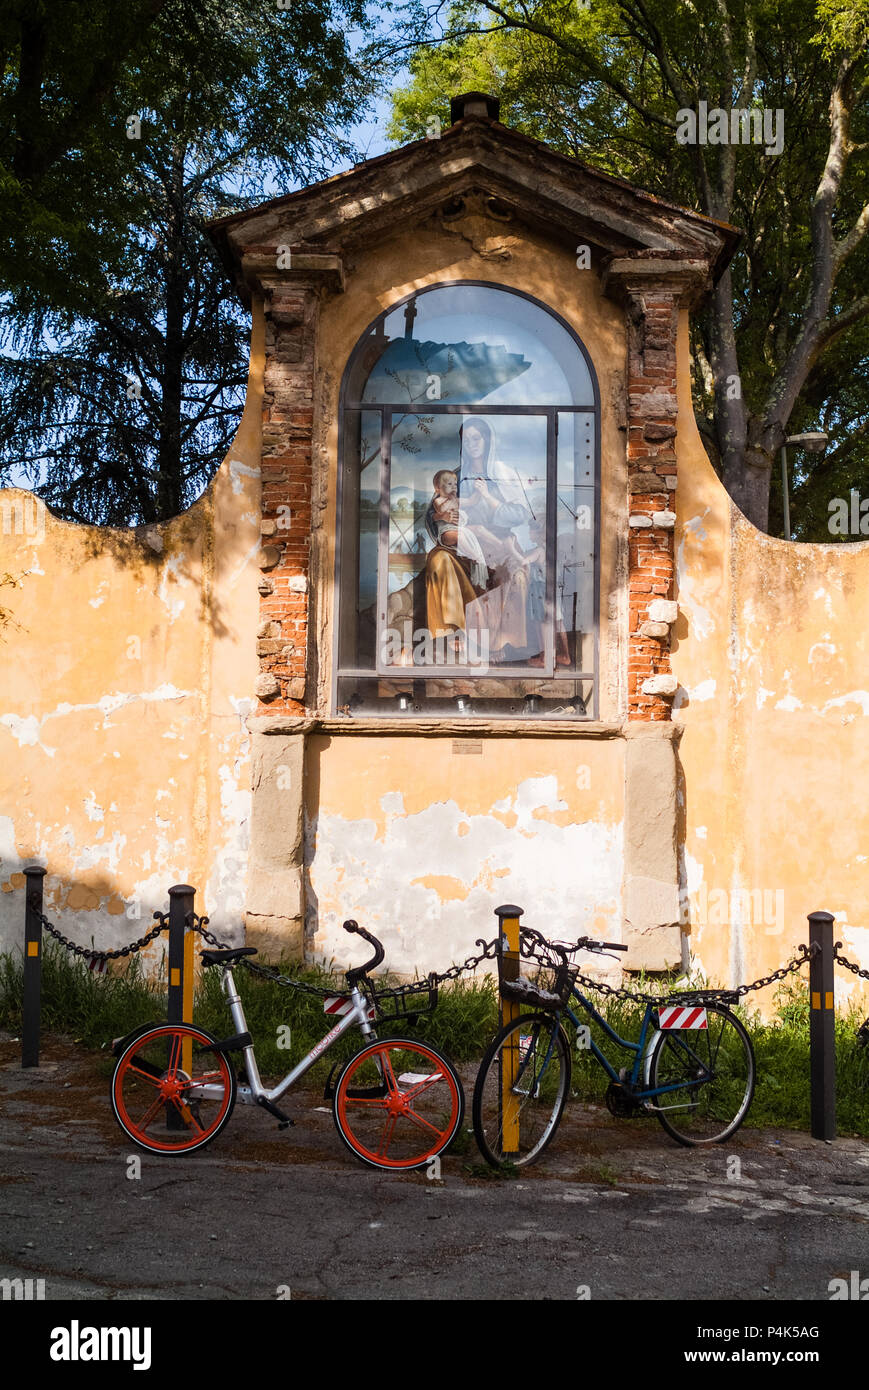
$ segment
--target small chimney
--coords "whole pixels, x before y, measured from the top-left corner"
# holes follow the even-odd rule
[[[500,102],[499,98],[480,92],[468,92],[451,98],[450,109],[451,123],[455,124],[467,117],[481,117],[499,121]]]

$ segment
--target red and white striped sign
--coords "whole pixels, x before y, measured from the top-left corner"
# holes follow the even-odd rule
[[[679,1005],[675,1006],[663,1007],[659,1009],[659,1026],[662,1030],[669,1029],[707,1029],[707,1011],[704,1007]]]
[[[351,998],[347,996],[331,996],[324,999],[324,1014],[343,1016],[352,1011],[353,1007],[353,1003]],[[370,1006],[368,1012],[368,1017],[373,1020],[375,1016],[374,1006]]]

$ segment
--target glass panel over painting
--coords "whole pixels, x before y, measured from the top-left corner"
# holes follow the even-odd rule
[[[380,319],[357,348],[345,381],[341,505],[338,706],[351,713],[396,711],[573,716],[591,713],[596,661],[595,612],[597,419],[591,375],[584,356],[563,324],[533,302],[492,286],[450,286],[423,293]]]
[[[423,408],[433,400],[458,405],[485,401],[489,405],[545,405],[593,407],[594,394],[588,367],[565,327],[533,301],[489,286],[448,286],[421,295],[379,320],[367,337],[359,359],[348,403],[399,404]]]
[[[387,675],[397,667],[437,668],[484,676],[493,668],[544,668],[546,615],[547,420],[539,416],[412,415],[404,413],[391,415],[389,485],[388,547],[382,556],[380,647],[378,669]]]

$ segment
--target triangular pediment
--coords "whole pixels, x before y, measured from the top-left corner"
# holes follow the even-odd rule
[[[475,217],[490,216],[494,233],[500,222],[523,222],[562,244],[588,243],[609,257],[658,256],[704,262],[712,279],[727,263],[740,236],[735,228],[663,201],[484,116],[461,119],[438,138],[422,140],[363,163],[340,175],[212,223],[209,229],[226,262],[238,275],[245,256],[268,253],[282,244],[338,255],[418,225],[432,217],[462,216],[470,205]]]

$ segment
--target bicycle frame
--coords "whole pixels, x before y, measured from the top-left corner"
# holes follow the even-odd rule
[[[573,985],[570,997],[578,1000],[584,1010],[603,1030],[608,1037],[623,1049],[635,1054],[627,1084],[634,1098],[644,1102],[673,1091],[684,1091],[691,1087],[701,1087],[713,1076],[703,1061],[674,1029],[673,1041],[681,1046],[701,1069],[703,1074],[693,1080],[682,1080],[653,1088],[649,1086],[649,1068],[652,1054],[660,1029],[653,1029],[647,1041],[652,1015],[658,1006],[646,1004],[639,1041],[635,1043],[621,1037],[607,1022],[587,997]],[[589,1035],[589,1049],[613,1082],[624,1084],[624,1079]],[[564,1010],[576,1029],[584,1026],[568,1004]],[[643,1089],[638,1089],[641,1066],[643,1074]],[[544,1071],[550,1057],[548,1052],[540,1072]],[[651,1110],[666,1108],[650,1106]],[[684,1109],[684,1105],[676,1108]]]
[[[371,1006],[357,986],[353,985],[348,992],[353,1006],[304,1058],[270,1090],[263,1085],[256,1060],[253,1041],[242,1050],[249,1086],[239,1085],[236,1096],[242,1103],[255,1104],[263,1100],[275,1104],[341,1036],[354,1026],[358,1026],[366,1040],[376,1038],[376,1032],[369,1016]],[[231,967],[224,967],[222,985],[238,1035],[248,1032],[242,1003],[235,984]],[[197,1086],[198,1093],[207,1098],[219,1100],[223,1094],[223,1087]]]

